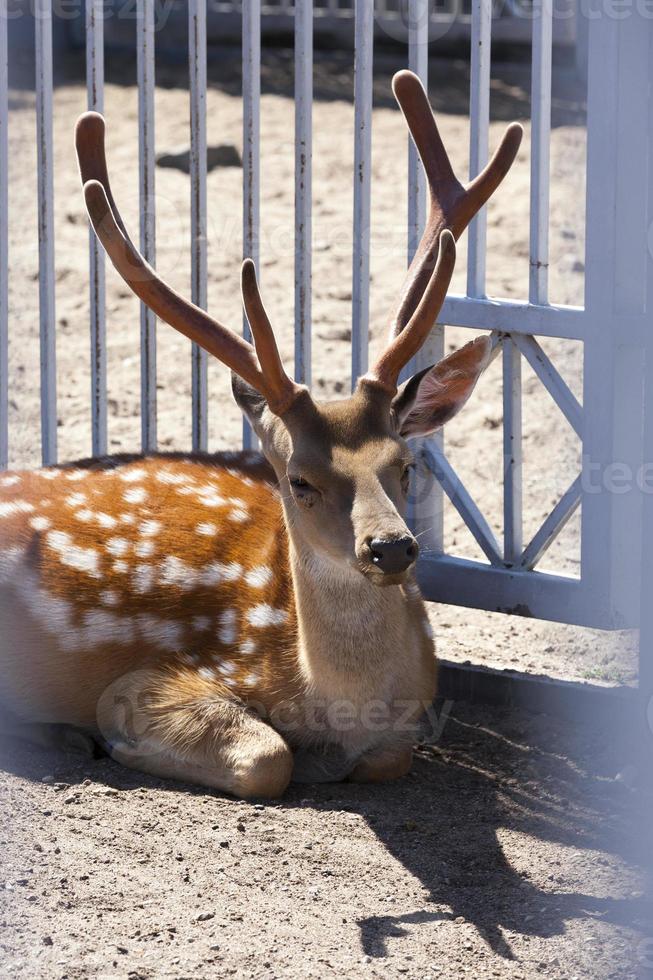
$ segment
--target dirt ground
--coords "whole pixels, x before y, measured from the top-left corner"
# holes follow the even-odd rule
[[[441,741],[420,750],[413,773],[393,786],[294,788],[280,804],[259,807],[127,772],[107,760],[80,760],[13,743],[2,746],[0,792],[3,819],[1,975],[27,977],[324,977],[333,976],[626,978],[653,969],[651,909],[643,900],[641,794],[632,786],[628,749],[615,741],[615,718],[569,726],[548,717],[449,705]],[[314,386],[326,398],[347,390],[349,366],[353,125],[351,56],[316,54],[314,173]],[[66,461],[89,453],[87,231],[72,148],[72,126],[86,102],[79,61],[72,56],[55,93],[59,454]],[[605,683],[634,681],[635,638],[435,605],[432,612],[440,656]],[[38,309],[33,96],[16,78],[11,115],[11,449],[13,466],[38,465]],[[265,55],[262,105],[262,276],[264,293],[289,362],[293,354],[293,145],[292,62],[283,51]],[[391,72],[401,64],[398,56],[377,62],[373,135],[372,352],[378,349],[405,264],[406,146],[402,121],[389,96]],[[584,107],[582,89],[566,68],[555,73],[551,208],[551,300],[579,304],[583,294]],[[549,396],[524,366],[525,538],[529,538],[578,470],[579,446]],[[495,363],[465,411],[446,428],[448,454],[497,533],[501,532],[501,374]],[[107,271],[110,441],[112,452],[139,447],[138,305],[111,270]],[[513,172],[489,208],[488,293],[522,299],[527,294],[529,134]],[[241,170],[218,169],[209,176],[209,306],[226,322],[239,327],[238,269],[241,253]],[[129,228],[137,229],[137,105],[133,63],[111,56],[106,97],[109,157],[114,189]],[[161,448],[187,448],[190,440],[190,351],[183,338],[159,328],[159,434]],[[157,170],[158,269],[173,285],[188,293],[189,177],[174,170]],[[468,156],[468,75],[464,62],[438,60],[431,65],[431,95],[454,165],[464,175]],[[242,145],[237,55],[220,51],[210,60],[209,142]],[[157,150],[169,150],[188,143],[188,95],[182,67],[161,63],[157,93]],[[529,73],[523,65],[493,66],[491,143],[494,147],[506,121],[528,115]],[[210,366],[210,446],[214,449],[238,446],[241,422],[221,365]],[[578,574],[580,524],[575,517],[552,549],[543,567]],[[579,398],[582,394],[581,352],[577,343],[542,343]],[[479,557],[456,514],[446,510],[446,543],[456,553]],[[446,329],[446,348],[469,340],[470,331]],[[454,288],[464,290],[465,248],[462,244]]]
[[[651,825],[643,821],[646,796],[632,781],[628,748],[616,738],[615,724],[579,724],[567,727],[548,717],[447,704],[437,706],[443,731],[437,744],[420,748],[412,774],[396,783],[371,788],[350,784],[292,788],[284,800],[273,805],[241,803],[195,788],[163,782],[120,768],[108,759],[81,761],[13,743],[0,754],[0,843],[2,850],[0,969],[1,976],[71,980],[111,977],[140,978],[284,977],[482,978],[622,980],[653,975],[653,911],[638,864],[644,858]]]

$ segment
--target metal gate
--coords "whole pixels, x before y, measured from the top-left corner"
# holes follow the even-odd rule
[[[419,494],[413,507],[412,522],[424,531],[419,573],[425,596],[434,600],[606,628],[633,626],[639,621],[641,537],[646,531],[645,565],[652,561],[653,411],[643,412],[653,394],[652,330],[647,317],[651,279],[651,176],[653,29],[647,10],[634,7],[618,17],[599,5],[588,9],[589,53],[585,304],[577,308],[549,304],[547,290],[552,42],[552,0],[534,0],[532,18],[532,118],[529,292],[522,302],[498,301],[485,296],[485,217],[482,212],[470,227],[466,296],[449,296],[442,311],[442,323],[494,331],[503,361],[504,541],[497,541],[481,512],[483,487],[478,488],[479,507],[453,471],[439,438],[419,446]],[[521,362],[525,357],[583,443],[583,468],[529,542],[522,539],[521,498]],[[44,464],[56,462],[56,418],[52,137],[52,5],[50,0],[35,0],[41,351],[42,453]],[[374,6],[372,0],[355,0],[355,160],[352,285],[352,378],[366,370],[368,329],[372,84]],[[311,140],[313,4],[295,5],[295,371],[297,379],[311,383]],[[191,128],[192,301],[206,305],[206,0],[188,0]],[[250,0],[242,9],[243,101],[244,253],[258,260],[261,0]],[[155,0],[138,0],[136,11],[139,100],[141,250],[154,264],[154,90]],[[8,340],[7,21],[0,19],[0,467],[8,461]],[[473,0],[471,11],[471,173],[478,173],[488,158],[491,0]],[[104,256],[90,235],[93,454],[105,454],[107,446]],[[141,309],[142,444],[145,451],[156,447],[155,319],[151,311]],[[572,578],[537,571],[538,561],[577,507],[582,506],[580,577]],[[103,0],[86,0],[88,107],[103,111]],[[584,389],[582,406],[538,343],[537,336],[574,339],[584,344]],[[457,558],[443,552],[442,496],[448,494],[488,561]],[[427,82],[428,0],[410,0],[407,5],[407,63]],[[193,448],[207,446],[207,370],[205,353],[193,349]],[[414,148],[410,145],[407,238],[410,259],[425,216],[425,186]],[[443,352],[443,330],[437,324],[419,362],[430,362]]]

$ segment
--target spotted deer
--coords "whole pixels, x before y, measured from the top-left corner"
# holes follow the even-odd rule
[[[242,294],[254,346],[178,295],[147,265],[128,237],[111,193],[106,166],[103,117],[89,112],[78,120],[76,143],[86,205],[94,229],[121,278],[160,317],[231,368],[234,397],[260,439],[263,453],[119,456],[0,477],[0,700],[21,720],[73,727],[98,739],[116,761],[147,773],[197,783],[242,797],[281,795],[291,779],[381,781],[401,776],[410,769],[413,743],[436,691],[436,658],[427,616],[413,573],[419,546],[403,519],[412,456],[405,439],[430,434],[464,406],[489,358],[489,340],[481,337],[399,385],[400,371],[420,348],[436,320],[454,268],[456,239],[508,172],[518,150],[522,129],[513,123],[488,167],[465,189],[455,177],[421,83],[410,71],[396,74],[393,88],[421,157],[430,189],[430,211],[423,236],[403,285],[385,349],[350,397],[322,403],[285,373],[250,259],[242,265]]]

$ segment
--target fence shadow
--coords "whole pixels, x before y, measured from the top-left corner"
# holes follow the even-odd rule
[[[520,58],[492,63],[490,111],[492,120],[507,121],[527,119],[530,115],[530,65]],[[429,62],[429,91],[434,109],[438,113],[464,115],[469,112],[469,63],[466,50],[462,49],[460,57],[432,57]],[[353,102],[353,51],[324,49],[314,51],[314,100],[319,101],[337,101]],[[552,127],[585,125],[586,115],[585,89],[573,66],[560,64],[552,74]],[[272,94],[292,99],[294,95],[294,51],[266,44],[261,49],[261,89],[263,94]],[[208,51],[207,86],[235,97],[240,96],[242,88],[241,52],[238,46],[211,46]],[[393,73],[406,65],[406,51],[401,46],[375,51],[373,90],[374,107],[396,108],[390,84]],[[188,70],[184,39],[180,39],[178,48],[157,50],[156,83],[158,88],[188,88]],[[125,49],[112,49],[107,55],[105,67],[107,84],[121,86],[136,86],[136,53]],[[85,56],[83,50],[71,49],[64,58],[55,58],[54,86],[85,85]],[[15,52],[10,59],[10,79],[13,90],[28,92],[34,88],[34,58],[26,52]]]
[[[408,932],[418,941],[420,926],[437,920],[463,918],[493,952],[508,961],[515,958],[509,934],[545,938],[563,934],[570,919],[595,918],[613,924],[645,928],[653,919],[653,908],[643,897],[605,898],[563,888],[566,877],[563,856],[568,851],[598,851],[636,867],[643,859],[645,833],[635,806],[638,796],[612,777],[624,761],[624,749],[608,726],[567,725],[544,716],[459,705],[448,719],[439,745],[418,748],[413,773],[396,783],[374,786],[335,784],[291,787],[281,806],[288,819],[288,844],[292,848],[292,812],[310,807],[324,815],[325,826],[331,813],[345,810],[363,817],[382,846],[427,892],[427,900],[388,908],[388,913],[358,919],[361,951],[374,959],[392,954],[392,939]],[[57,768],[58,777],[73,785],[87,776],[118,789],[180,790],[180,786],[121,768],[106,758]],[[0,744],[0,767],[36,782],[63,757],[14,742]],[[512,865],[502,845],[502,836],[519,834],[536,861],[552,854],[549,845],[560,845],[546,889],[532,884],[527,874]],[[189,810],[195,797],[207,797],[204,789],[188,786]]]

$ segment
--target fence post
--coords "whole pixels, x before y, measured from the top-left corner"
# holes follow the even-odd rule
[[[604,12],[590,22],[590,46],[588,115],[586,258],[586,316],[588,325],[584,362],[581,569],[588,610],[603,609],[614,627],[638,620],[637,568],[639,564],[641,516],[641,498],[634,481],[641,461],[642,395],[642,341],[632,324],[642,321],[646,311],[647,235],[647,211],[637,190],[646,188],[648,179],[646,149],[642,120],[642,102],[650,81],[649,45],[650,21],[633,7],[623,20],[612,19]]]
[[[643,708],[648,722],[645,731],[649,755],[649,766],[653,719],[653,332],[651,328],[649,312],[648,323],[644,333],[644,362],[643,417],[644,421],[642,477],[642,552],[640,574],[641,613],[639,647],[639,686]],[[653,181],[653,97],[651,89],[653,85],[653,24],[648,22],[648,103],[642,115],[642,136],[646,135],[648,144],[647,205],[647,242],[646,261],[647,303],[649,310],[653,299],[653,201],[652,197]]]

